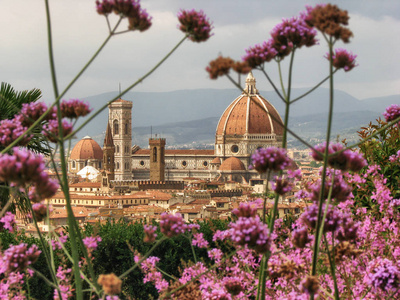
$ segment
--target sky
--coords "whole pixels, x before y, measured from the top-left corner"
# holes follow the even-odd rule
[[[195,43],[187,40],[178,49],[153,75],[135,87],[134,91],[145,92],[159,92],[207,88],[218,89],[235,88],[227,78],[211,80],[205,70],[209,62],[221,55],[240,61],[246,49],[267,40],[273,27],[282,20],[299,14],[305,6],[323,2],[318,1],[284,0],[276,1],[258,0],[141,0],[142,7],[152,16],[153,25],[145,32],[130,32],[114,36],[89,68],[68,92],[64,98],[81,98],[118,90],[120,85],[123,90],[141,77],[163,58],[182,38],[183,34],[178,28],[177,12],[181,9],[202,9],[213,23],[213,35],[207,42]],[[350,72],[339,72],[335,78],[335,87],[359,99],[400,94],[400,62],[398,58],[400,47],[400,0],[357,0],[331,1],[350,14],[349,28],[355,33],[349,44],[337,43],[336,48],[345,48],[357,55],[358,66]],[[37,88],[42,90],[44,102],[52,102],[54,98],[49,65],[45,7],[44,1],[36,0],[17,1],[13,0],[0,0],[0,33],[1,37],[0,56],[0,81],[9,83],[17,90]],[[50,0],[54,54],[59,90],[63,91],[107,37],[108,31],[105,17],[96,13],[94,0]],[[327,61],[323,57],[327,51],[327,46],[320,35],[320,44],[314,47],[301,49],[295,54],[293,87],[311,87],[328,74]],[[273,90],[259,71],[254,71],[258,90]],[[272,62],[267,65],[266,70],[278,85],[277,64]],[[287,77],[287,60],[282,69],[285,80]],[[123,20],[120,27],[124,31],[127,27],[127,20]],[[115,24],[117,16],[113,14],[110,18],[111,24]]]

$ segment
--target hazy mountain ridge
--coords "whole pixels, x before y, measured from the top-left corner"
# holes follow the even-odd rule
[[[137,144],[142,147],[146,147],[151,133],[158,134],[167,139],[167,145],[179,147],[211,147],[215,139],[215,131],[219,118],[228,106],[240,93],[237,89],[200,89],[196,90],[183,90],[168,92],[129,92],[122,99],[133,101],[132,123],[133,129],[133,144]],[[400,104],[400,97],[397,95],[359,100],[344,92],[335,89],[335,96],[333,130],[333,135],[350,136],[356,136],[356,130],[381,116],[386,107],[393,103]],[[320,88],[304,98],[292,104],[290,110],[290,121],[289,126],[298,134],[308,139],[324,135],[328,108],[328,89]],[[92,136],[102,147],[108,114],[107,108],[97,116],[77,135],[78,140],[86,135]],[[99,108],[115,96],[117,92],[112,92],[84,98],[95,110]],[[284,104],[273,91],[260,91],[260,94],[270,101],[283,116]],[[307,89],[293,89],[293,99],[307,91]]]

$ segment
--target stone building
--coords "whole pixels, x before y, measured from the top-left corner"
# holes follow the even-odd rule
[[[68,161],[68,169],[70,173],[75,174],[84,168],[84,167],[89,166],[93,167],[98,170],[102,168],[103,158],[103,151],[99,144],[90,137],[86,136],[77,143],[73,148],[70,154]]]
[[[191,177],[210,181],[233,181],[241,183],[248,183],[253,179],[261,179],[257,172],[249,169],[252,153],[259,147],[277,146],[281,144],[283,131],[281,118],[275,107],[259,94],[253,74],[250,72],[246,79],[245,89],[227,108],[223,113],[216,129],[215,150],[193,150],[165,149],[166,139],[149,138],[149,149],[142,149],[137,146],[132,146],[132,135],[131,131],[132,117],[132,102],[120,99],[109,105],[109,117],[104,145],[103,178],[107,177],[106,185],[110,186],[107,182],[111,182],[113,186],[125,186],[127,181],[137,181],[150,180],[154,182],[170,181],[181,181],[185,178]],[[114,172],[110,177],[112,166],[114,161]],[[112,159],[112,143],[114,147],[114,156]]]

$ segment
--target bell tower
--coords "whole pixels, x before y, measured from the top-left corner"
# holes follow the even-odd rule
[[[150,180],[153,181],[165,181],[165,148],[166,140],[163,138],[151,138],[149,139],[150,151]]]
[[[111,129],[113,142],[115,147],[114,161],[115,165],[114,172],[115,176],[115,180],[132,180],[131,160],[132,134],[131,130],[132,126],[132,102],[120,99],[119,99],[109,104],[109,121]]]

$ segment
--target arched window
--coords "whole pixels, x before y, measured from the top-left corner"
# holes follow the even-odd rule
[[[119,145],[117,145],[116,148],[116,153],[119,153],[120,149],[119,150]]]
[[[114,134],[119,134],[119,125],[118,120],[114,120],[113,123]]]
[[[157,162],[157,149],[155,146],[153,149],[153,162]]]
[[[116,167],[116,169],[119,169],[120,165],[119,167],[119,162],[117,162]]]
[[[72,168],[75,169],[76,167],[76,163],[73,159],[72,164]]]
[[[125,123],[124,128],[124,134],[128,134],[128,123]]]

